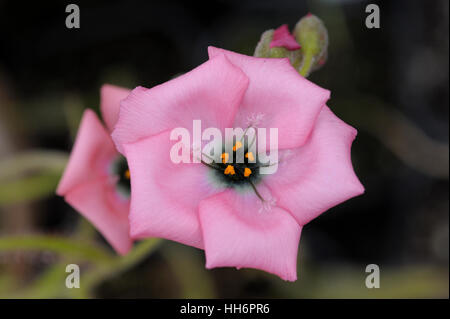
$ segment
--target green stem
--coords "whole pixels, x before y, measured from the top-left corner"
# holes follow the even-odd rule
[[[30,235],[28,236],[23,235],[19,236],[5,236],[0,238],[0,252],[8,251],[25,250],[25,251],[42,250],[50,251],[71,257],[76,257],[88,261],[99,263],[105,263],[112,260],[113,256],[109,253],[101,248],[91,244],[80,241],[76,241],[62,237],[43,235]]]
[[[32,150],[21,153],[15,154],[6,158],[0,159],[0,205],[8,205],[20,202],[24,202],[43,198],[54,194],[55,189],[57,185],[68,159],[68,154],[58,151],[36,150]]]
[[[306,51],[304,56],[304,60],[301,68],[299,72],[303,77],[307,77],[309,74],[314,63],[314,56],[311,52],[307,51]]]
[[[81,298],[85,298],[90,296],[90,292],[98,285],[102,282],[124,272],[140,262],[157,248],[162,241],[162,239],[156,238],[151,238],[140,243],[130,252],[127,255],[118,257],[113,261],[105,266],[94,269],[82,277],[80,283],[80,289],[73,289],[74,297]]]
[[[30,172],[43,171],[62,172],[67,163],[69,155],[64,152],[49,150],[33,149],[9,156],[0,160],[0,180],[3,182],[25,175]]]

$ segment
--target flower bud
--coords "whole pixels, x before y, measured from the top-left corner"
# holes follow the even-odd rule
[[[277,48],[270,48],[270,44],[273,38],[274,29],[271,29],[266,31],[261,35],[261,38],[257,45],[255,49],[254,56],[257,57],[270,57],[272,49],[279,49]]]
[[[294,29],[294,35],[297,41],[302,47],[301,51],[303,56],[301,59],[299,57],[300,64],[298,69],[301,74],[306,77],[313,71],[318,69],[326,62],[328,45],[328,35],[327,30],[323,22],[316,16],[310,13],[298,21]]]
[[[268,30],[263,33],[255,49],[254,57],[277,58],[288,58],[295,69],[303,76],[307,77],[311,72],[316,70],[325,64],[327,58],[328,34],[323,22],[317,17],[310,13],[298,21],[295,27],[292,35],[289,31],[286,24],[275,30]]]
[[[296,53],[300,53],[300,50],[291,51],[283,47],[271,47],[271,45],[275,30],[271,29],[264,32],[261,36],[261,38],[257,45],[255,49],[254,55],[255,57],[274,58],[284,58],[288,57],[293,64],[294,51]]]

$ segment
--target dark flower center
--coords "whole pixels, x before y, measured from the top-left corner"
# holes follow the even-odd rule
[[[215,173],[224,183],[231,187],[252,183],[256,184],[261,178],[259,171],[260,164],[258,161],[257,155],[249,151],[248,147],[240,146],[245,148],[243,152],[239,152],[235,145],[231,154],[223,152],[221,158],[222,162],[214,164],[218,167]]]
[[[266,165],[258,160],[257,152],[251,151],[247,142],[238,142],[240,141],[234,143],[232,151],[228,152],[224,149],[219,160],[209,163],[202,161],[202,163],[214,170],[214,175],[219,182],[226,187],[234,187],[232,188],[250,186],[261,200],[263,200],[255,186],[261,179],[260,168]]]
[[[112,164],[112,173],[113,175],[118,177],[117,183],[116,186],[117,191],[122,195],[129,197],[131,192],[130,177],[130,173],[126,158],[121,155],[116,158]]]

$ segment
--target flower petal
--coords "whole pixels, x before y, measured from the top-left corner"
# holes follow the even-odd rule
[[[264,177],[265,182],[277,198],[278,204],[291,212],[300,225],[304,225],[328,209],[364,192],[364,189],[354,172],[351,160],[351,145],[357,133],[355,129],[336,117],[326,105],[317,119],[316,125],[307,143],[298,149],[282,151],[280,155],[280,164],[276,173]]]
[[[123,152],[123,144],[133,142],[159,133],[165,130],[177,127],[191,128],[194,120],[202,120],[202,127],[215,127],[221,129],[231,126],[237,110],[248,85],[248,79],[243,72],[232,64],[225,57],[221,56],[214,59],[209,60],[193,70],[170,81],[149,89],[139,87],[133,90],[129,96],[121,103],[120,117],[112,136],[120,152]]]
[[[67,166],[57,189],[57,194],[65,197],[66,201],[90,221],[105,237],[120,254],[125,254],[131,248],[131,241],[128,228],[128,201],[120,200],[117,194],[111,178],[108,174],[109,165],[118,154],[108,133],[94,112],[88,109],[84,112],[75,143]]]
[[[235,119],[235,127],[247,127],[248,119],[259,114],[263,116],[258,126],[264,128],[278,128],[278,145],[279,149],[299,147],[304,144],[310,132],[321,109],[329,98],[330,92],[303,78],[290,64],[288,59],[266,58],[260,58],[252,57],[213,47],[208,47],[210,59],[224,54],[230,61],[244,71],[250,80],[249,85]]]
[[[296,269],[298,246],[301,231],[301,227],[289,213],[283,209],[274,206],[268,211],[258,211],[262,201],[253,193],[238,193],[234,190],[230,189],[203,200],[200,204],[199,213],[205,248],[207,269],[218,267],[235,267],[239,268],[246,267],[260,269],[279,276],[284,280],[293,281],[297,279]]]
[[[128,217],[129,201],[122,200],[118,197],[114,186],[109,183],[107,179],[99,179],[99,180],[83,184],[73,189],[66,194],[65,200],[78,211],[96,227],[118,253],[124,255],[131,249],[132,241],[129,235],[129,228]]]
[[[209,168],[199,163],[182,163],[176,164],[171,161],[170,156],[171,143],[169,130],[156,135],[130,144],[124,144],[125,153],[128,160],[131,176],[131,188],[130,229],[132,238],[159,237],[169,239],[199,248],[203,248],[202,238],[198,218],[198,205],[201,200],[217,192],[209,183],[208,176]]]
[[[102,86],[100,95],[101,99],[100,107],[103,119],[109,131],[112,132],[117,121],[119,116],[120,101],[126,98],[130,94],[131,90],[108,84]]]
[[[283,47],[289,50],[296,50],[301,48],[301,47],[297,42],[294,37],[289,31],[288,26],[285,24],[275,30],[273,36],[272,40],[270,43],[270,48],[277,47]]]
[[[69,192],[73,188],[101,177],[107,176],[109,162],[118,154],[110,137],[95,113],[91,110],[87,109],[83,114],[82,118],[73,149],[71,153],[70,158],[56,191],[58,195],[63,196]]]

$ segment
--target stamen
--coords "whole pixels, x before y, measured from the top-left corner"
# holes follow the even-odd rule
[[[257,211],[260,213],[267,212],[271,211],[271,210],[276,204],[276,199],[272,197],[267,200],[265,200],[263,201],[261,206],[259,210]]]
[[[227,162],[229,158],[229,154],[227,153],[223,153],[222,152],[221,157],[223,164],[227,163]]]
[[[254,157],[252,152],[249,152],[245,154],[245,158],[247,158],[251,161],[254,161]]]
[[[224,171],[223,168],[220,167],[212,164],[210,164],[202,160],[201,159],[201,163],[206,166],[211,167],[209,168],[215,169],[220,171]]]
[[[233,166],[232,165],[228,165],[224,172],[225,175],[230,175],[228,174],[235,175],[235,170]]]
[[[250,144],[253,145],[256,140],[256,133],[253,137],[243,134],[249,138],[233,141],[235,142],[227,147],[232,146],[232,153],[224,149],[218,155],[213,162],[207,163],[202,160],[201,163],[208,167],[217,171],[216,177],[219,178],[225,187],[234,187],[238,188],[242,186],[251,188],[259,199],[264,203],[264,199],[259,193],[255,185],[261,179],[259,171],[260,167],[266,166],[266,165],[258,161],[258,154],[248,146],[248,139],[253,139]],[[201,155],[206,157],[202,159],[211,158],[205,154]],[[256,130],[252,127],[248,127],[246,131],[250,129]],[[242,148],[242,153],[237,152]]]
[[[254,113],[247,117],[247,125],[250,126],[258,127],[262,121],[264,119],[265,115],[264,113]]]
[[[255,130],[255,134],[256,134],[256,130],[255,127],[254,127],[250,125],[251,126],[249,126],[245,129],[243,134],[240,140],[242,142],[244,139],[249,129],[251,129]]]
[[[130,179],[130,172],[128,168],[124,173],[124,175],[126,179]]]
[[[235,151],[243,146],[243,144],[239,141],[237,141],[235,145],[233,147],[233,151]]]
[[[265,200],[264,199],[257,190],[256,187],[253,182],[250,179],[248,180],[253,190],[259,199],[264,203]]]
[[[214,158],[213,158],[210,156],[204,153],[201,153],[203,154],[201,155],[206,157],[213,162],[214,162]],[[202,158],[201,159],[202,161]]]

